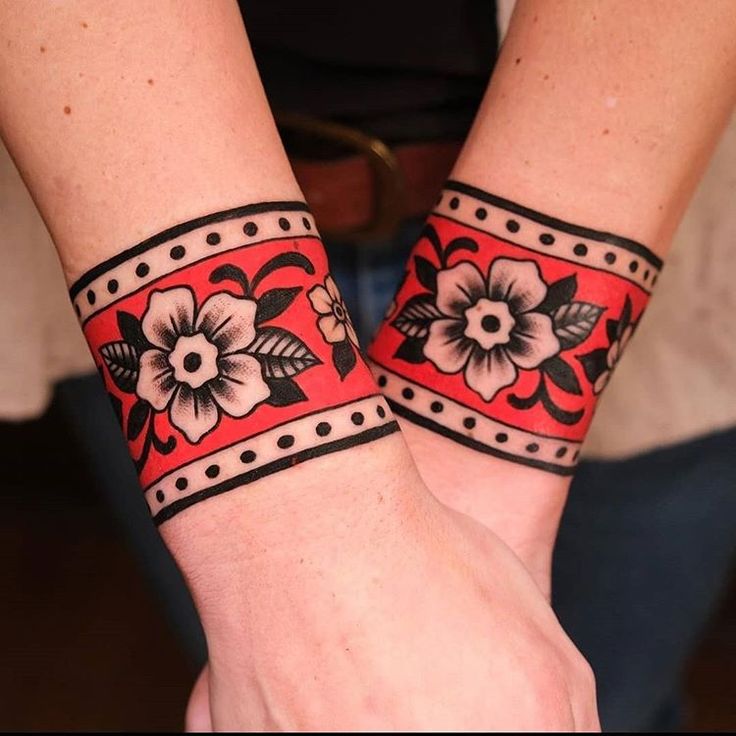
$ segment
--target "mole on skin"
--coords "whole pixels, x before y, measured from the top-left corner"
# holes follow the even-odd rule
[[[65,106],[63,110],[66,115],[70,115],[71,114],[71,110],[70,106]]]

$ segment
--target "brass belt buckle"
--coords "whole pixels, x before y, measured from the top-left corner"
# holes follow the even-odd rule
[[[375,200],[375,209],[372,219],[367,225],[353,231],[340,233],[355,239],[367,239],[393,234],[401,223],[406,207],[406,184],[396,156],[390,148],[380,139],[370,136],[357,129],[338,123],[298,113],[279,113],[275,115],[278,127],[285,130],[293,130],[316,139],[338,143],[341,147],[352,149],[365,156],[373,173]]]

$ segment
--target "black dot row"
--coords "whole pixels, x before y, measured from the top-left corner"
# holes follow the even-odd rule
[[[435,414],[441,414],[444,410],[443,402],[435,400],[430,405],[430,411]],[[414,400],[415,394],[414,390],[409,387],[402,388],[401,396],[408,401]],[[463,420],[463,425],[466,430],[473,430],[476,426],[476,419],[473,417],[465,417]],[[495,436],[495,441],[500,444],[506,443],[509,438],[508,434],[504,432],[498,432]],[[529,443],[525,448],[530,454],[534,454],[538,452],[540,448],[539,443]],[[568,452],[568,447],[562,446],[555,451],[555,457],[559,459],[563,458]],[[377,382],[379,387],[386,387],[388,380],[385,375],[379,375]],[[573,462],[576,461],[579,455],[579,451],[576,451],[572,458]]]
[[[541,233],[538,238],[541,244],[549,247],[555,245],[555,236],[550,233]],[[589,249],[587,245],[583,243],[578,243],[573,248],[573,253],[577,256],[582,258],[588,255]],[[518,233],[521,228],[520,223],[514,219],[508,219],[505,224],[506,230],[513,234]],[[651,274],[650,269],[645,269],[642,280],[647,281],[652,276],[650,285],[655,286],[657,279],[657,273]],[[604,254],[604,261],[609,265],[613,265],[617,260],[617,254],[613,252],[609,251]],[[478,207],[475,211],[475,216],[478,220],[483,221],[487,218],[488,213],[486,208],[482,207]],[[628,265],[628,270],[633,274],[639,270],[640,262],[634,258]],[[450,209],[455,210],[459,208],[460,202],[459,197],[452,197],[449,203]],[[439,198],[438,205],[442,201],[442,197]]]
[[[186,248],[182,245],[175,245],[170,249],[169,254],[170,258],[175,261],[181,260],[186,254]],[[214,246],[219,245],[221,241],[221,237],[220,233],[213,231],[206,235],[205,240],[208,245]],[[258,231],[258,227],[255,222],[249,221],[243,225],[243,231],[247,236],[252,237],[256,235]],[[136,266],[135,273],[139,278],[144,278],[151,272],[148,263],[142,262]],[[117,293],[119,286],[118,280],[114,279],[110,279],[106,284],[107,291],[111,294]],[[278,221],[279,226],[285,233],[291,229],[291,223],[287,218],[281,217]],[[86,293],[87,300],[90,305],[94,305],[96,301],[96,295],[93,289],[89,289]],[[302,224],[307,231],[311,231],[312,226],[308,218],[302,217]],[[79,317],[80,310],[77,305],[76,311]]]
[[[290,434],[283,434],[276,439],[276,446],[281,449],[289,449],[295,444],[295,437]],[[332,431],[332,426],[329,422],[321,421],[315,426],[315,433],[320,437],[327,437]],[[245,465],[251,464],[256,460],[257,456],[253,450],[245,450],[240,455],[239,460]],[[207,478],[214,480],[220,475],[220,465],[211,464],[204,471]],[[364,413],[356,411],[351,414],[351,422],[356,426],[362,426],[365,421]],[[184,491],[188,488],[189,480],[182,476],[177,478],[174,484],[177,490]],[[154,495],[159,504],[165,502],[165,492],[159,488]],[[386,418],[386,410],[379,404],[376,408],[377,416],[381,419]]]

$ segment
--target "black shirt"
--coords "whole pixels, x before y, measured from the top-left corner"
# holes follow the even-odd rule
[[[490,0],[461,0],[457,2],[430,0],[375,0],[371,2],[324,2],[313,4],[298,0],[239,0],[254,53],[271,106],[275,111],[298,112],[342,122],[390,142],[433,140],[458,140],[464,138],[488,81],[498,51],[494,1]]]

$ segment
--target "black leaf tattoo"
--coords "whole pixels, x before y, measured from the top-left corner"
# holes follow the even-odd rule
[[[296,287],[280,288],[275,288],[265,292],[258,300],[255,321],[256,326],[277,316],[287,309],[302,290],[301,286]]]
[[[548,377],[557,387],[570,394],[578,395],[582,395],[582,389],[573,369],[567,362],[558,356],[556,356],[543,362],[540,367]]]
[[[405,361],[412,364],[420,364],[426,362],[427,359],[424,354],[424,349],[426,342],[426,338],[406,337],[399,346],[394,355],[394,357]]]
[[[409,299],[395,319],[391,323],[395,328],[408,337],[417,338],[424,338],[428,333],[431,324],[434,320],[443,317],[442,313],[436,305],[434,296],[427,294],[420,294]]]
[[[149,342],[143,333],[140,321],[134,315],[124,311],[117,311],[117,318],[118,325],[122,338],[140,354],[151,347]]]
[[[590,383],[594,384],[599,377],[608,369],[607,358],[608,349],[604,348],[598,348],[584,355],[577,356],[577,360],[581,363],[585,374]]]
[[[345,340],[333,344],[332,351],[332,357],[333,363],[342,381],[351,372],[356,365],[357,360],[354,348],[349,340]]]
[[[550,284],[548,288],[546,297],[543,301],[535,310],[546,314],[552,314],[564,304],[569,303],[574,297],[577,290],[577,279],[576,275],[571,275]]]
[[[583,302],[573,302],[560,306],[553,314],[554,331],[560,342],[562,351],[578,345],[588,337],[596,325],[604,309],[594,304]]]
[[[149,403],[140,398],[133,406],[129,414],[126,434],[129,441],[135,440],[140,434],[145,426],[148,419],[151,408]]]
[[[267,326],[259,329],[253,342],[247,349],[247,353],[252,355],[258,359],[262,366],[264,379],[272,379],[290,378],[321,362],[301,339],[289,331],[279,327]]]
[[[270,390],[270,395],[266,402],[269,406],[282,407],[307,400],[307,397],[299,386],[290,378],[265,378]]]
[[[415,267],[417,278],[424,287],[435,294],[437,287],[437,268],[430,261],[423,257],[418,255],[414,257]]]
[[[125,393],[134,393],[138,377],[139,355],[135,347],[126,341],[116,341],[103,345],[100,349],[100,354],[116,387]]]

